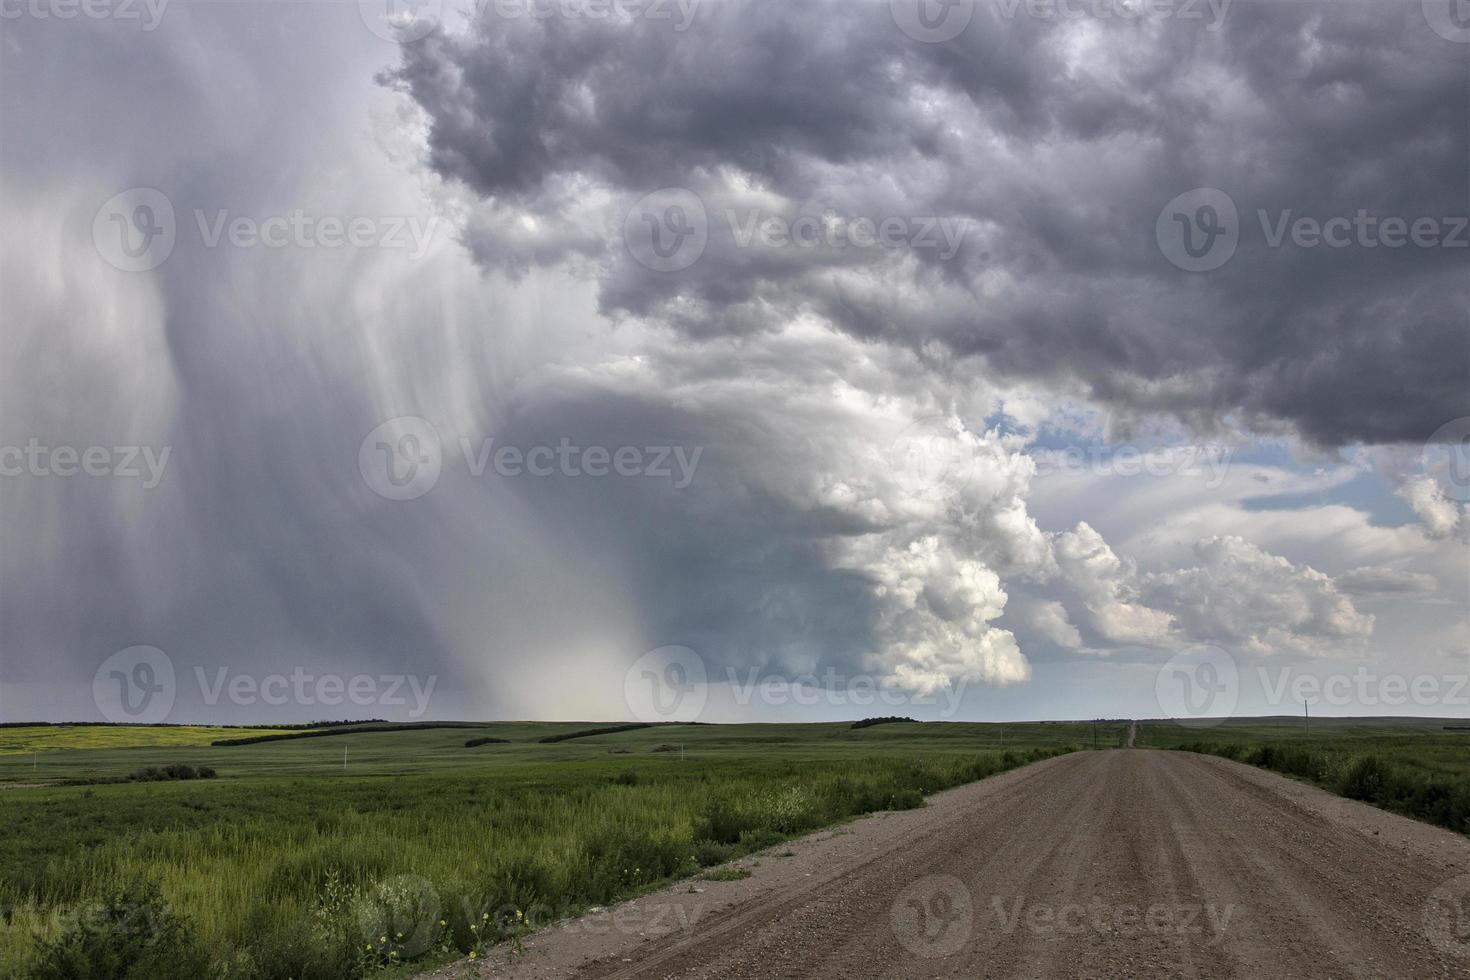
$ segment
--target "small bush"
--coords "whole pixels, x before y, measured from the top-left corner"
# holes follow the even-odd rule
[[[489,737],[478,737],[469,739],[464,743],[464,747],[471,748],[488,744],[506,744],[511,743],[509,739]]]
[[[857,730],[878,725],[905,722],[914,722],[914,719],[908,717],[892,716],[886,716],[884,717],[876,717],[864,719],[854,722],[851,726],[851,730]]]
[[[171,764],[163,767],[154,766],[141,768],[130,773],[127,778],[129,781],[140,782],[203,779],[216,778],[216,771],[207,765],[196,768],[186,764]]]
[[[696,840],[693,846],[696,862],[703,867],[708,867],[722,864],[735,856],[738,849],[734,844],[721,843],[710,839]]]
[[[1383,761],[1374,756],[1365,756],[1355,760],[1348,768],[1339,787],[1339,792],[1349,798],[1369,802],[1375,802],[1383,796],[1388,780],[1388,771]]]
[[[41,946],[30,975],[36,980],[198,980],[209,968],[209,955],[197,939],[188,920],[173,913],[164,902],[155,884],[138,880],[128,884],[106,901],[67,917],[60,935]]]

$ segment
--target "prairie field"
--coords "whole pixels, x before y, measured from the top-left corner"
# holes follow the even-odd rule
[[[1390,718],[1312,719],[1282,717],[1235,719],[1204,727],[1166,722],[1140,723],[1136,743],[1142,747],[1181,749],[1226,757],[1307,781],[1327,790],[1462,833],[1470,833],[1470,721],[1451,719]]]
[[[807,831],[875,811],[919,807],[927,794],[1060,753],[1091,746],[1118,747],[1125,724],[925,724],[904,722],[854,729],[849,724],[663,726],[566,738],[599,727],[583,723],[510,723],[328,734],[231,729],[159,729],[152,740],[133,730],[3,730],[4,744],[30,747],[0,756],[0,909],[0,974],[66,977],[67,958],[89,943],[149,942],[148,976],[331,980],[404,972],[507,940],[562,916],[640,892]],[[166,768],[218,773],[214,778],[157,779]],[[293,735],[241,745],[212,745],[213,740]]]

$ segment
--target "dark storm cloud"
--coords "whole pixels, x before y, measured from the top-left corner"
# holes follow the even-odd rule
[[[1466,234],[1441,247],[1272,246],[1268,238],[1282,218],[1433,218],[1445,236],[1467,212],[1467,84],[1463,47],[1434,34],[1417,4],[1238,3],[1220,20],[1043,19],[981,1],[967,30],[947,43],[919,43],[897,28],[888,3],[776,3],[730,0],[702,5],[686,31],[659,22],[614,25],[589,19],[506,20],[487,13],[469,35],[438,34],[403,49],[403,65],[389,76],[427,111],[432,166],[485,200],[485,212],[467,239],[484,264],[524,268],[575,254],[600,258],[602,309],[660,319],[696,337],[774,329],[807,311],[855,335],[918,348],[932,341],[967,359],[966,371],[1042,379],[1128,413],[1167,412],[1207,428],[1226,415],[1267,430],[1288,426],[1317,443],[1417,441],[1463,409],[1470,368]],[[741,247],[725,214],[949,217],[965,232],[957,250]],[[622,216],[640,195],[670,185],[696,191],[710,215],[709,245],[697,263],[677,272],[653,272],[630,260],[617,238]],[[1214,272],[1183,272],[1163,256],[1154,223],[1171,197],[1198,187],[1221,188],[1238,207],[1240,245]],[[515,238],[504,230],[529,215],[546,233]],[[595,189],[610,190],[617,205],[589,217]]]

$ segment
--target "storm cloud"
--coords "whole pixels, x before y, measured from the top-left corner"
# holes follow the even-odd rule
[[[1218,19],[1033,16],[1011,4],[981,2],[958,37],[928,44],[898,29],[904,3],[722,1],[700,5],[684,31],[666,21],[481,17],[468,33],[438,33],[404,46],[403,64],[384,79],[408,92],[427,115],[430,165],[480,202],[466,241],[487,267],[516,269],[581,260],[596,279],[604,312],[658,319],[694,337],[775,330],[803,313],[860,338],[954,355],[958,375],[1032,379],[1108,406],[1123,418],[1162,411],[1204,429],[1226,418],[1296,432],[1317,443],[1417,441],[1463,410],[1469,370],[1465,352],[1467,111],[1463,50],[1433,32],[1417,4],[1229,4]],[[618,230],[641,196],[671,186],[693,192],[709,219],[708,243],[698,261],[676,272],[647,270],[631,257]],[[1220,188],[1234,205],[1235,254],[1213,272],[1184,272],[1165,259],[1155,225],[1170,199],[1199,187]],[[963,233],[959,249],[853,247],[854,221],[945,219]],[[755,216],[791,224],[804,217],[841,230],[796,244],[744,243]],[[1436,247],[1382,244],[1382,220],[1433,222]],[[1300,218],[1320,225],[1338,217],[1328,237],[1355,247],[1338,247],[1296,232]]]
[[[1051,700],[1038,675],[1058,661],[1111,695],[1128,694],[1122,666],[1157,663],[1184,644],[1215,643],[1249,657],[1382,655],[1390,646],[1459,649],[1464,588],[1464,499],[1445,472],[1419,473],[1413,456],[1430,432],[1467,409],[1466,250],[1452,244],[1465,207],[1467,109],[1463,47],[1436,34],[1415,4],[1225,4],[1212,19],[1049,17],[982,1],[955,36],[921,41],[903,3],[702,1],[673,19],[509,16],[494,2],[387,42],[344,5],[171,6],[151,33],[114,23],[6,22],[2,338],[19,356],[0,363],[0,452],[30,445],[169,451],[158,481],[22,471],[0,477],[0,703],[6,717],[93,718],[92,674],[113,651],[146,643],[168,652],[181,676],[308,671],[436,678],[430,717],[624,717],[623,672],[643,652],[677,643],[698,651],[715,682],[747,672],[865,674],[891,690],[1014,695],[1014,713],[1090,716],[1094,703]],[[419,247],[258,246],[208,236],[223,214],[257,226],[296,214],[432,229]],[[157,268],[129,272],[107,257],[97,217],[127,188],[152,188],[172,202],[178,241]],[[1440,245],[1312,244],[1309,226],[1367,216],[1436,222]],[[526,467],[528,452],[561,446],[684,461],[671,472]],[[318,705],[206,705],[183,689],[171,720],[276,721],[343,715]],[[1176,211],[1193,233],[1220,230],[1227,253],[1178,251]],[[1130,473],[1117,450],[1154,452]]]

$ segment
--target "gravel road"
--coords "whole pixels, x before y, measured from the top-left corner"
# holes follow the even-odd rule
[[[1388,814],[1243,765],[1185,753],[1122,749],[1072,754],[939,795],[924,810],[878,815],[739,862],[753,873],[746,880],[690,882],[544,931],[514,957],[495,956],[478,965],[482,977],[597,980],[616,978],[789,978],[1272,977],[1470,977],[1470,840]],[[462,965],[433,976],[463,977]]]

